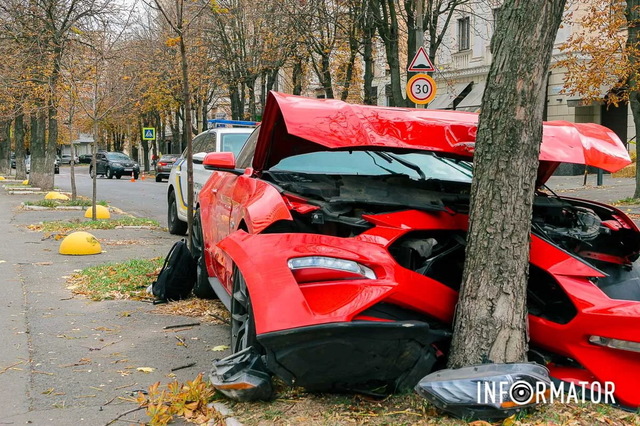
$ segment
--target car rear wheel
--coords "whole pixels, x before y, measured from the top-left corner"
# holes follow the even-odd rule
[[[111,169],[109,168],[111,167],[107,167],[106,172],[106,176],[108,179],[112,179],[113,177],[113,173]]]
[[[231,300],[231,349],[232,353],[236,353],[250,347],[254,347],[259,353],[263,352],[261,345],[257,341],[254,316],[249,293],[244,277],[238,268],[234,266],[233,277],[233,290]]]
[[[194,295],[199,298],[208,299],[216,299],[217,297],[210,284],[204,256],[204,241],[201,223],[200,211],[198,207],[194,216],[193,227],[192,250],[192,254],[197,263],[197,279],[193,291]]]
[[[177,211],[177,205],[175,195],[173,191],[169,194],[168,205],[168,229],[171,234],[178,235],[185,235],[188,227],[187,223],[182,221],[178,218]]]

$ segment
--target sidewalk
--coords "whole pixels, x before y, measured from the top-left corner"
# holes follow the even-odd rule
[[[2,302],[0,306],[0,340],[4,343],[0,348],[0,424],[71,425],[83,424],[92,425],[105,424],[120,414],[136,407],[135,403],[122,400],[160,380],[163,385],[176,379],[181,382],[194,379],[199,372],[208,373],[213,359],[227,356],[227,352],[211,352],[212,347],[228,343],[229,331],[227,326],[204,324],[198,326],[166,330],[164,326],[194,323],[192,318],[154,314],[152,304],[138,301],[112,301],[94,302],[73,294],[67,289],[66,278],[75,271],[90,266],[139,258],[164,257],[176,238],[165,231],[141,229],[95,230],[90,232],[102,242],[103,254],[91,256],[65,256],[58,254],[59,242],[52,238],[44,239],[42,233],[28,230],[25,225],[54,220],[67,220],[84,216],[80,211],[25,211],[18,207],[22,201],[43,199],[42,195],[9,195],[0,188],[0,233],[5,241],[0,248],[0,274],[4,279]],[[122,418],[129,423],[145,422],[148,418],[142,410]],[[152,367],[153,373],[138,372],[137,367]],[[172,368],[184,366],[192,363],[196,365],[172,372]],[[178,335],[187,345],[179,345]]]

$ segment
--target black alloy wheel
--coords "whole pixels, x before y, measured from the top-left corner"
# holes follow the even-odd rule
[[[175,196],[175,192],[172,191],[169,195],[168,200],[168,215],[167,219],[168,225],[168,229],[171,234],[178,235],[185,235],[187,231],[188,224],[180,220],[177,215],[177,204]]]
[[[231,300],[231,350],[233,354],[252,346],[260,353],[264,351],[257,341],[255,326],[255,322],[249,292],[244,277],[237,267],[234,267],[232,278],[233,280],[233,288]]]
[[[193,292],[196,297],[206,299],[216,299],[217,297],[210,284],[204,256],[204,241],[201,222],[200,209],[197,207],[194,217],[193,225],[192,254],[197,263],[197,277]]]

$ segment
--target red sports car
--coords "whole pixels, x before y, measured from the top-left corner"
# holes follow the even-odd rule
[[[228,383],[218,385],[230,395],[247,399],[246,391],[257,385],[237,378],[238,371],[267,378],[274,374],[289,383],[315,390],[410,390],[424,375],[445,364],[463,267],[477,115],[473,113],[352,105],[336,100],[317,100],[270,92],[261,127],[254,132],[236,159],[231,153],[209,153],[203,163],[215,171],[200,192],[195,222],[195,251],[200,260],[198,286],[216,294],[231,311],[232,354],[226,362]],[[580,163],[614,171],[631,163],[626,149],[614,133],[601,125],[550,121],[544,125],[538,186],[532,221],[528,300],[531,359],[549,367],[551,376],[562,381],[614,382],[617,401],[625,407],[640,406],[640,264],[640,234],[635,224],[617,208],[591,201],[563,197],[541,189],[560,162]]]

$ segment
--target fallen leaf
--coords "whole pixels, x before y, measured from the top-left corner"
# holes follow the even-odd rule
[[[214,351],[219,352],[217,351],[222,351],[226,350],[230,348],[228,345],[219,345],[214,347],[210,350]]]
[[[140,371],[146,373],[150,373],[154,371],[155,371],[155,369],[150,367],[139,367],[135,370]]]

